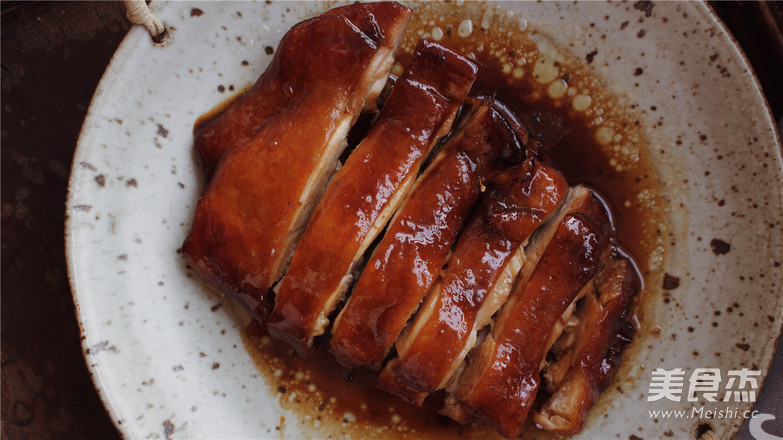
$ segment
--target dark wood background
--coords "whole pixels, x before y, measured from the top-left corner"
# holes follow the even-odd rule
[[[2,439],[111,439],[119,436],[95,392],[81,352],[79,330],[70,293],[65,264],[63,229],[67,181],[76,141],[93,92],[111,56],[129,28],[122,2],[2,2],[2,100],[2,151],[1,197],[2,201],[2,294],[1,298],[2,396]],[[734,34],[748,55],[761,81],[776,120],[780,121],[783,110],[783,2],[720,2],[712,5]]]

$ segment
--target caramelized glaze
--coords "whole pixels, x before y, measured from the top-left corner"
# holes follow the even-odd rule
[[[369,260],[350,298],[336,320],[332,330],[331,350],[339,362],[348,367],[368,366],[377,370],[403,328],[433,284],[447,258],[456,237],[481,193],[481,185],[500,167],[518,162],[523,154],[519,139],[498,114],[487,105],[483,105],[475,111],[467,115],[465,124],[455,133],[419,179],[409,199],[401,208]]]
[[[464,154],[455,154],[438,161],[428,169],[371,257],[345,307],[336,320],[332,333],[332,351],[342,364],[351,367],[368,366],[377,370],[407,321],[431,286],[444,263],[456,236],[481,191],[479,179],[470,169],[474,166]]]
[[[398,358],[391,360],[382,373],[380,380],[385,389],[403,395],[409,394],[400,385],[427,394],[443,387],[475,343],[476,333],[487,324],[490,318],[507,297],[511,286],[494,286],[502,277],[507,266],[533,231],[555,210],[567,191],[565,179],[555,170],[530,157],[523,165],[511,168],[494,179],[491,190],[484,196],[478,210],[460,237],[445,273],[438,281],[407,332],[397,343]],[[512,280],[516,273],[510,273],[508,277]],[[397,376],[393,382],[389,375]],[[518,258],[524,258],[523,251]]]
[[[598,272],[601,255],[608,244],[608,225],[598,219],[577,212],[567,214],[559,224],[539,262],[527,281],[519,284],[500,312],[490,333],[477,349],[462,376],[445,409],[448,414],[460,420],[476,417],[489,421],[505,438],[520,435],[528,413],[532,407],[540,384],[539,367],[546,353],[546,344],[554,325],[581,289]]]
[[[410,189],[424,159],[440,139],[447,133],[477,74],[477,66],[471,61],[433,42],[421,40],[405,74],[397,80],[374,125],[331,182],[308,225],[288,271],[277,289],[274,311],[269,319],[269,329],[273,335],[290,343],[302,354],[306,354],[312,343],[312,338],[321,334],[328,323],[327,319],[351,282],[351,273],[355,265]]]
[[[616,253],[601,270],[592,289],[586,296],[576,317],[579,324],[572,328],[571,347],[565,352],[560,354],[553,366],[555,370],[567,370],[559,374],[543,374],[554,383],[547,384],[555,390],[532,417],[538,426],[552,432],[563,434],[574,434],[582,430],[586,421],[586,413],[595,403],[600,393],[616,371],[617,346],[618,338],[627,337],[627,328],[633,329],[627,322],[627,313],[640,286],[640,281],[630,260]]]
[[[350,40],[324,39],[324,45],[334,44],[333,48],[322,47],[317,51],[306,49],[307,40],[300,40],[286,35],[267,69],[252,87],[227,105],[220,106],[218,112],[210,112],[206,118],[200,118],[194,126],[195,147],[200,159],[206,182],[210,180],[223,154],[229,146],[250,142],[269,121],[288,108],[293,101],[302,97],[299,93],[307,90],[307,82],[312,78],[334,73],[327,71],[319,71],[315,66],[327,67],[320,64],[328,60],[329,51],[342,45],[355,46]],[[359,31],[361,36],[372,41],[371,45],[382,52],[392,51],[397,45],[402,31],[410,18],[411,10],[396,3],[388,2],[375,5],[361,4],[332,9],[325,14],[344,18]],[[332,19],[317,17],[297,25],[292,29],[301,28],[299,32],[315,27],[343,26]],[[348,64],[344,82],[337,79],[335,93],[350,93],[350,80],[359,78],[350,76],[354,64]],[[367,59],[361,60],[364,55],[360,53],[355,61],[361,67],[362,63],[371,64]],[[366,97],[357,94],[345,98],[361,101],[360,106]],[[378,97],[376,93],[367,96],[367,101],[373,101]],[[312,20],[328,23],[307,23]],[[309,69],[301,69],[307,64]]]
[[[198,202],[192,228],[183,246],[183,253],[194,270],[217,290],[242,302],[261,320],[266,316],[269,304],[267,291],[278,278],[300,233],[299,229],[311,211],[312,200],[323,191],[321,187],[337,163],[340,147],[386,59],[397,42],[410,16],[410,9],[387,4],[376,7],[389,28],[381,29],[386,37],[384,49],[341,15],[324,15],[297,24],[284,36],[270,65],[254,87],[212,122],[197,131],[197,146],[205,171],[204,190]],[[364,12],[372,12],[369,6],[360,6]]]

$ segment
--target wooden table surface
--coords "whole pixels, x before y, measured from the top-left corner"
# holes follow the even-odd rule
[[[76,141],[93,92],[111,56],[129,28],[122,2],[2,2],[2,170],[0,186],[2,195],[2,292],[1,300],[2,394],[2,439],[94,439],[120,438],[94,389],[83,359],[78,324],[75,317],[65,265],[63,229],[67,182]],[[735,35],[749,57],[762,83],[777,121],[783,114],[783,3],[732,2],[712,4]]]

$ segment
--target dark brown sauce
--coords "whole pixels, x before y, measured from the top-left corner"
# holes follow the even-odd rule
[[[638,159],[632,163],[618,161],[624,167],[619,172],[611,163],[612,155],[609,146],[601,145],[596,138],[596,128],[587,114],[576,111],[563,99],[552,99],[547,97],[543,87],[529,75],[516,79],[502,72],[502,63],[487,51],[471,51],[471,46],[481,45],[481,37],[468,42],[453,33],[443,36],[440,43],[464,53],[473,53],[482,67],[471,94],[494,95],[514,111],[532,135],[542,141],[543,149],[538,153],[542,159],[560,171],[571,185],[581,183],[596,189],[610,208],[613,215],[619,243],[635,261],[645,278],[654,271],[649,257],[658,245],[659,234],[657,227],[663,220],[660,204],[660,186],[650,157],[642,140],[635,143],[634,147],[638,153]],[[643,122],[629,110],[616,117],[618,125],[625,126],[629,132],[621,134],[628,136],[631,130],[638,132]],[[643,205],[637,202],[639,193],[650,194],[653,199]],[[398,58],[398,63],[406,65],[408,54],[401,54]],[[479,35],[488,39],[486,32]]]
[[[632,145],[625,143],[624,148],[633,148],[631,155],[617,156],[620,146],[598,142],[596,116],[590,112],[576,111],[567,94],[557,99],[548,97],[546,86],[538,82],[531,73],[536,54],[530,55],[535,46],[524,31],[511,38],[501,29],[474,30],[470,37],[461,37],[457,30],[464,17],[472,15],[477,28],[482,9],[460,11],[448,4],[431,4],[419,6],[407,31],[395,69],[405,66],[411,49],[420,37],[430,35],[433,29],[432,20],[444,31],[440,43],[466,54],[473,54],[483,67],[472,93],[494,94],[517,112],[521,120],[543,144],[540,156],[563,173],[570,184],[583,183],[597,190],[613,212],[618,241],[623,249],[635,260],[647,286],[640,295],[635,312],[637,323],[641,320],[645,307],[663,278],[659,268],[664,254],[661,235],[664,220],[658,180],[642,137],[644,124],[626,102],[594,88],[593,107],[616,106],[611,112],[599,111],[622,139],[633,139]],[[328,340],[321,340],[312,356],[306,359],[297,356],[294,350],[283,342],[270,338],[262,325],[254,322],[242,332],[245,346],[270,386],[270,394],[280,401],[281,407],[294,411],[305,431],[327,433],[333,436],[423,438],[501,438],[484,422],[462,425],[438,414],[443,398],[441,394],[431,395],[420,409],[374,387],[375,375],[364,371],[349,372],[340,367],[327,352]],[[570,58],[564,64],[559,79],[565,82],[574,78],[594,78],[584,65]],[[506,59],[517,59],[527,53],[527,64],[522,63],[526,73],[516,78],[498,53],[498,45]],[[531,426],[523,438],[558,437],[537,430]],[[197,125],[217,116],[231,101],[199,119]],[[593,412],[605,413],[608,397],[600,400]],[[633,358],[634,343],[625,358]],[[367,130],[368,118],[359,125]],[[579,88],[582,94],[586,88],[583,83]],[[628,369],[620,367],[620,376]],[[626,380],[619,376],[616,383]]]
[[[341,367],[327,351],[328,341],[319,341],[318,347],[308,359],[302,358],[285,342],[271,338],[263,325],[254,321],[243,332],[243,341],[259,369],[273,385],[270,389],[270,394],[278,397],[282,407],[295,411],[299,418],[298,423],[318,432],[325,432],[340,439],[349,433],[360,438],[386,436],[417,439],[422,438],[449,439],[466,438],[500,438],[491,427],[482,423],[468,424],[463,426],[437,413],[442,405],[443,395],[434,395],[427,399],[422,408],[412,405],[375,387],[376,375],[364,370],[349,371]]]
[[[228,108],[232,105],[252,87],[248,86],[235,95],[230,96],[209,111],[198,118],[194,124],[193,133],[197,133],[201,128],[203,126],[211,122],[217,118]]]
[[[646,235],[649,212],[634,205],[626,206],[625,201],[635,200],[639,191],[656,190],[655,175],[650,161],[619,172],[609,165],[609,157],[598,143],[585,117],[574,111],[569,111],[551,100],[545,99],[534,102],[526,101],[524,87],[496,87],[503,83],[502,75],[497,73],[497,69],[486,69],[474,88],[486,93],[494,92],[496,97],[507,103],[516,113],[532,135],[542,140],[543,147],[540,157],[563,174],[570,185],[585,184],[596,190],[609,207],[614,219],[618,242],[636,262],[643,274],[650,273],[649,249],[657,244]],[[490,64],[490,60],[482,60],[485,66]]]

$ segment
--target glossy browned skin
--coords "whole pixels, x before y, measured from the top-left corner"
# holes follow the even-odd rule
[[[581,289],[598,272],[600,255],[607,244],[608,227],[604,222],[581,213],[569,213],[559,224],[541,259],[526,282],[519,284],[499,313],[491,332],[475,351],[455,390],[449,397],[447,404],[456,407],[455,413],[461,412],[488,421],[503,437],[514,437],[520,434],[539,387],[539,367],[548,347],[546,345],[554,325]]]
[[[324,45],[333,44],[332,50],[343,50],[340,39],[326,39],[323,46],[304,47],[301,40],[292,43],[290,36],[285,36],[269,66],[252,88],[216,116],[198,122],[194,129],[195,147],[199,155],[206,182],[210,180],[223,154],[230,146],[250,142],[267,124],[281,113],[296,105],[296,101],[302,97],[301,92],[307,90],[307,82],[314,78],[335,72],[323,72],[318,67],[330,50]],[[360,68],[373,65],[379,59],[391,56],[412,13],[410,9],[392,1],[379,3],[357,4],[333,9],[324,14],[346,18],[376,49],[371,53],[364,48],[351,63]],[[362,82],[367,83],[374,78],[351,76],[352,66],[348,65],[347,77],[335,82],[336,92],[349,92],[351,87],[362,89]],[[313,27],[344,26],[336,20],[319,17],[312,20],[327,23],[299,23],[289,32],[306,32]],[[351,108],[361,107],[365,102],[365,96],[358,93],[347,98],[357,101],[349,104]],[[377,92],[366,96],[366,101],[373,102],[377,97]],[[354,42],[345,41],[348,45],[355,46]],[[350,61],[348,57],[343,56],[342,61]],[[356,84],[350,84],[352,79]]]
[[[508,127],[501,116],[487,105],[483,105],[467,116],[470,118],[442,149],[419,180],[409,199],[395,217],[381,242],[375,250],[346,305],[336,320],[332,330],[331,351],[340,363],[349,368],[367,366],[377,370],[408,320],[431,287],[446,261],[450,250],[470,211],[478,199],[482,183],[501,168],[520,161],[522,157],[522,146],[517,135]]]
[[[265,318],[269,309],[268,290],[279,277],[295,243],[298,225],[307,218],[313,200],[320,191],[319,184],[335,167],[339,153],[339,137],[356,118],[377,70],[378,45],[341,15],[325,15],[297,24],[283,37],[273,61],[243,104],[237,103],[212,124],[226,125],[220,130],[225,150],[220,157],[211,180],[206,182],[197,206],[192,228],[183,246],[183,252],[192,268],[217,290],[243,302],[259,320]],[[398,41],[410,14],[408,8],[379,6],[381,12],[389,13],[390,28],[382,30],[390,41]],[[213,157],[203,162],[207,166],[219,158]],[[338,150],[326,153],[329,148]]]
[[[413,342],[397,343],[398,357],[390,361],[381,374],[380,383],[386,390],[406,396],[412,395],[409,390],[399,390],[399,383],[420,393],[431,393],[443,387],[465,355],[479,328],[475,328],[477,316],[505,268],[517,250],[543,221],[550,216],[566,194],[568,186],[562,174],[531,157],[521,165],[509,169],[495,178],[491,189],[483,198],[476,213],[460,237],[445,273],[438,281],[425,302],[428,313],[424,313],[425,306],[419,311],[411,328],[416,330],[415,335],[405,333],[400,339],[414,338]],[[500,304],[489,303],[484,313],[490,317]],[[397,376],[398,380],[392,380],[391,375]],[[495,302],[506,298],[493,298]]]
[[[580,324],[574,329],[575,341],[572,349],[562,355],[558,363],[565,363],[568,369],[565,378],[556,385],[556,390],[532,417],[538,427],[553,432],[563,434],[576,434],[584,428],[587,411],[595,404],[600,392],[608,383],[616,369],[619,354],[612,350],[618,338],[623,338],[622,332],[630,327],[625,319],[633,299],[640,289],[640,279],[628,258],[616,253],[600,271],[593,288],[585,297],[581,310],[576,314]]]
[[[609,245],[605,247],[603,252],[599,257],[599,261],[605,261],[611,254],[614,249],[615,241],[614,225],[611,213],[601,195],[589,187],[583,186],[588,192],[588,196],[581,202],[577,204],[573,209],[586,215],[599,219],[608,225],[610,230]],[[573,328],[575,320],[573,316],[577,303],[590,292],[594,291],[596,276],[587,283],[583,287],[566,310],[556,322],[553,328],[547,343],[547,352],[557,352],[562,351],[561,346],[566,339],[570,340],[570,336],[561,337],[565,331]],[[553,364],[549,361],[543,360],[541,366],[542,370],[546,369],[545,377],[556,370],[552,368]],[[545,380],[544,387],[551,386],[550,381]]]
[[[378,235],[396,207],[410,189],[424,159],[440,139],[446,135],[478,72],[476,64],[436,43],[422,39],[418,44],[407,70],[396,82],[371,130],[351,155],[332,181],[309,223],[286,274],[277,290],[274,310],[268,321],[271,335],[288,341],[303,355],[311,347],[313,337],[321,334],[328,323],[328,317],[348,287],[351,271],[373,239]]]

